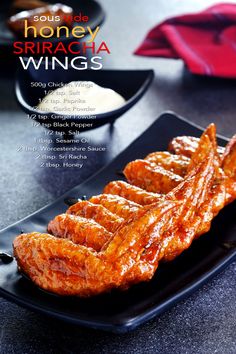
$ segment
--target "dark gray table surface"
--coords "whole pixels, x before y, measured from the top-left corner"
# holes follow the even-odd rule
[[[19,146],[33,146],[36,138],[44,137],[44,127],[32,127],[32,122],[28,120],[15,101],[13,90],[13,82],[14,64],[7,60],[8,64],[0,66],[0,225],[1,229],[35,211],[85,179],[109,161],[139,135],[165,110],[172,110],[194,122],[204,127],[212,121],[216,123],[220,134],[230,137],[236,130],[236,81],[201,78],[191,75],[184,67],[181,61],[139,57],[131,55],[133,51],[143,38],[148,29],[165,18],[180,13],[200,10],[216,1],[163,0],[133,1],[122,0],[118,1],[100,0],[106,11],[107,17],[100,34],[109,44],[112,54],[106,63],[106,67],[119,68],[151,68],[155,70],[155,80],[146,95],[126,114],[116,122],[113,132],[106,126],[82,135],[91,139],[91,144],[106,146],[107,152],[91,155],[82,170],[64,169],[57,170],[49,169],[42,169],[34,153],[16,151]],[[116,335],[77,327],[47,318],[19,307],[1,298],[0,303],[0,353],[183,353],[236,353],[236,291],[235,262],[222,273],[190,297],[159,317],[151,321],[134,332],[122,335]]]

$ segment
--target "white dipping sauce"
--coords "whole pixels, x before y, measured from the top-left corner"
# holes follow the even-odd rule
[[[89,114],[94,115],[111,111],[120,107],[125,104],[125,99],[118,93],[111,89],[102,87],[90,81],[73,81],[47,94],[42,100],[37,107],[37,109],[47,112],[55,112],[60,114],[87,115]]]

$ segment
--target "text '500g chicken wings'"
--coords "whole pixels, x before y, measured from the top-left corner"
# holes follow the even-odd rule
[[[234,137],[225,149],[217,147],[215,127],[212,123],[199,139],[184,137],[175,138],[169,146],[176,155],[166,152],[158,152],[148,155],[145,159],[131,162],[125,167],[124,173],[129,183],[122,181],[113,181],[106,186],[103,194],[93,197],[87,201],[80,201],[68,209],[66,213],[55,217],[48,225],[48,234],[33,233],[19,235],[13,243],[14,253],[20,270],[41,288],[62,295],[92,296],[108,291],[114,288],[127,289],[133,284],[151,279],[161,261],[170,261],[190,246],[193,240],[209,230],[213,218],[226,204],[234,200],[236,196],[236,145]]]

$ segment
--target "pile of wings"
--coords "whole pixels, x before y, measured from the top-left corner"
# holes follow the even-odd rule
[[[215,125],[211,124],[202,135],[200,139],[191,137],[176,137],[170,143],[168,152],[156,152],[149,154],[146,158],[130,162],[124,169],[124,174],[128,182],[120,181],[110,182],[105,188],[103,194],[93,197],[86,201],[80,200],[68,209],[66,213],[55,217],[48,225],[48,234],[32,233],[19,235],[13,243],[14,252],[20,271],[24,273],[41,288],[62,295],[93,296],[115,288],[126,289],[133,284],[151,279],[161,261],[170,261],[190,246],[193,240],[209,230],[213,219],[224,206],[236,199],[236,136],[234,136],[225,148],[217,146]]]

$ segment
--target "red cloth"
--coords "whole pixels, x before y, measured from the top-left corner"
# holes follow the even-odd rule
[[[194,14],[188,14],[172,18],[165,21],[153,28],[149,33],[141,45],[134,53],[140,55],[156,57],[175,58],[181,58],[192,73],[197,74],[229,78],[236,78],[236,5],[228,3],[222,3],[211,7],[201,12]]]

